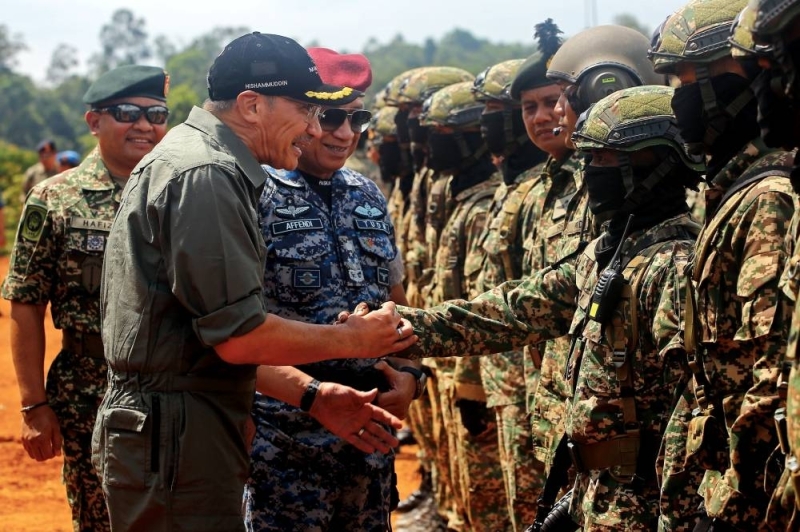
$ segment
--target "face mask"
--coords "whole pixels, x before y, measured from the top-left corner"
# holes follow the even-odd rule
[[[780,74],[774,70],[763,71],[756,79],[753,88],[758,104],[758,123],[763,140],[770,147],[796,146],[800,140],[794,134],[792,121],[788,117],[796,116],[793,107],[788,99],[783,93]]]
[[[460,133],[467,145],[468,153],[462,153],[454,134],[445,134],[430,132],[428,140],[429,153],[428,160],[429,167],[435,171],[441,171],[459,168],[467,157],[475,153],[483,145],[483,140],[479,132],[466,132]]]
[[[714,146],[707,146],[705,139],[711,122],[715,117],[708,116],[703,104],[700,83],[692,83],[676,89],[672,101],[672,107],[677,123],[684,141],[690,154],[697,155],[713,152]],[[711,78],[711,87],[715,95],[721,116],[716,117],[718,128],[722,134],[730,127],[734,119],[725,110],[740,94],[749,89],[750,82],[738,74],[730,73],[725,73]]]
[[[503,111],[495,111],[482,114],[480,118],[481,128],[481,133],[487,145],[489,152],[497,156],[505,155],[507,147],[506,135],[505,128],[506,118]]]
[[[586,166],[585,171],[585,180],[589,197],[588,204],[591,211],[594,215],[598,215],[619,210],[622,206],[627,192],[626,192],[621,171],[619,167]]]
[[[408,119],[408,125],[409,135],[411,143],[412,161],[415,172],[419,172],[425,164],[427,156],[427,141],[429,128],[420,125],[420,121],[418,117]]]
[[[397,136],[399,144],[406,144],[410,143],[408,118],[409,112],[408,110],[401,110],[396,113],[395,118],[395,124],[397,127]]]
[[[379,158],[379,167],[382,179],[386,181],[391,181],[395,177],[401,174],[401,151],[398,142],[384,142],[378,146]]]

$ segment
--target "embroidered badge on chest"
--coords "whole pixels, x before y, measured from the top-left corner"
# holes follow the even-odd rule
[[[303,206],[297,206],[292,198],[289,198],[286,205],[275,209],[275,213],[280,217],[286,219],[292,219],[296,218],[306,212],[310,210],[311,207],[307,205]]]
[[[387,268],[377,267],[377,280],[379,285],[384,286],[389,286],[389,271]]]
[[[321,273],[319,269],[314,269],[298,268],[293,271],[293,287],[298,288],[321,288]]]
[[[369,219],[375,219],[383,217],[384,215],[383,211],[365,202],[364,204],[356,207],[353,212],[357,217]]]
[[[103,235],[87,234],[85,241],[85,249],[88,251],[96,251],[100,252],[104,251],[105,247],[105,238]]]

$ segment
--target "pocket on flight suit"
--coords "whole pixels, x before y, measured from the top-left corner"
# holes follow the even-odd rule
[[[104,456],[102,466],[102,477],[106,485],[123,488],[144,489],[147,483],[146,479],[150,469],[148,464],[149,460],[150,439],[145,428],[149,413],[131,408],[109,407],[103,414],[102,425],[104,444]]]

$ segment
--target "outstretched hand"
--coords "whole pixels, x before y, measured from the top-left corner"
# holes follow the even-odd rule
[[[386,453],[399,444],[398,440],[382,425],[387,425],[397,429],[402,428],[402,423],[398,418],[379,407],[371,404],[378,394],[377,389],[367,392],[362,392],[340,384],[329,382],[322,382],[309,414],[327,429],[365,453],[379,452]]]

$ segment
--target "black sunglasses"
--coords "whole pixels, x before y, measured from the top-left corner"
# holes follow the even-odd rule
[[[326,131],[335,131],[343,124],[346,119],[350,119],[350,127],[353,132],[359,134],[365,131],[369,125],[372,115],[371,111],[360,109],[349,112],[345,109],[333,108],[323,110],[319,116],[319,120],[321,128]]]
[[[100,108],[93,108],[92,111],[111,114],[117,122],[126,123],[134,123],[138,121],[143,114],[144,114],[149,123],[159,125],[166,123],[169,113],[168,107],[161,105],[156,105],[144,107],[128,103],[123,103]]]

